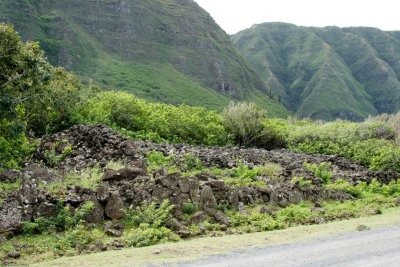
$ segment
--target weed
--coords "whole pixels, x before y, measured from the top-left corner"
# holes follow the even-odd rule
[[[147,162],[148,170],[150,171],[154,170],[158,170],[162,168],[168,168],[172,166],[173,164],[173,156],[163,156],[165,155],[161,152],[154,151],[147,154]]]
[[[292,179],[292,183],[297,184],[302,188],[308,188],[312,186],[312,181],[304,178],[305,177],[293,177]]]
[[[92,167],[79,171],[73,171],[66,174],[64,180],[51,182],[47,183],[43,181],[39,186],[40,188],[46,190],[50,193],[57,195],[61,195],[61,196],[65,194],[68,186],[79,186],[83,188],[91,189],[95,190],[99,184],[101,180],[103,174],[102,170],[98,167]]]
[[[198,206],[195,204],[191,202],[186,202],[188,203],[184,203],[182,209],[184,214],[191,215],[195,213],[197,210],[198,212]]]
[[[142,224],[147,224],[151,226],[156,228],[161,226],[165,226],[172,218],[171,213],[173,207],[168,200],[164,200],[161,204],[156,203],[158,202],[153,202],[148,205],[144,205],[135,209],[131,209],[126,212],[124,219],[124,223],[129,227],[137,227]]]
[[[169,229],[165,227],[159,227],[155,228],[148,224],[144,223],[141,223],[138,228],[131,229],[125,233],[123,239],[126,245],[130,247],[139,247],[155,245],[155,244],[168,242],[171,241],[177,241],[180,239],[179,236],[174,233]]]
[[[306,162],[305,161],[304,166],[305,168],[313,172],[315,176],[315,177],[320,178],[323,183],[325,184],[329,184],[333,175],[333,174],[331,171],[331,163],[329,163],[323,162],[318,165],[319,164],[310,164]]]
[[[278,182],[276,181],[280,181],[280,175],[282,171],[282,167],[278,164],[274,163],[267,163],[263,165],[256,168],[258,172],[258,175],[262,176],[266,176],[268,177],[272,180]]]
[[[122,169],[126,167],[124,163],[121,161],[109,161],[106,166],[105,168],[107,169],[116,170],[116,171]]]

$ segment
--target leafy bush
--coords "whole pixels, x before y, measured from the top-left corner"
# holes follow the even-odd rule
[[[249,232],[253,232],[268,231],[285,228],[284,224],[274,219],[271,215],[265,214],[261,214],[256,211],[244,212],[246,213],[240,212],[235,212],[231,211],[227,214],[228,216],[232,227],[236,227],[239,231]]]
[[[222,173],[222,177],[221,178],[228,184],[236,186],[251,186],[249,185],[265,186],[265,182],[261,180],[258,180],[259,169],[255,168],[251,169],[247,166],[240,164],[238,167],[231,169],[224,170]]]
[[[305,121],[301,121],[291,126],[291,130],[288,137],[288,145],[291,150],[317,154],[334,154],[358,161],[362,164],[374,170],[385,170],[400,171],[400,147],[394,141],[395,136],[393,129],[384,123],[374,122],[363,123],[335,122],[319,124]]]
[[[161,204],[156,203],[158,202],[153,202],[148,205],[144,205],[132,210],[128,210],[124,218],[125,224],[129,226],[138,226],[142,224],[146,224],[152,227],[156,228],[161,226],[165,226],[172,218],[171,213],[173,207],[168,200],[164,200]]]
[[[400,196],[400,181],[392,181],[388,184],[379,183],[376,179],[372,180],[370,184],[368,184],[365,182],[361,182],[356,185],[351,185],[347,180],[339,179],[332,183],[326,186],[329,189],[342,191],[350,194],[358,198],[367,198],[373,195],[381,195],[385,197],[396,197]]]
[[[6,136],[0,135],[0,171],[7,169],[14,169],[19,167],[21,162],[26,158],[34,151],[35,147],[33,144],[30,144],[24,133],[19,133],[12,137],[8,137]]]
[[[93,242],[101,240],[105,238],[105,233],[97,229],[90,230],[86,228],[82,225],[78,225],[70,230],[69,228],[59,240],[56,245],[56,247],[65,250],[69,248],[73,248],[82,247],[89,244],[93,243]]]
[[[178,235],[174,233],[166,227],[158,227],[156,228],[144,223],[140,224],[138,228],[133,229],[129,231],[125,234],[123,239],[126,245],[130,247],[140,247],[149,246],[170,241],[177,241],[180,239]]]
[[[75,227],[82,222],[86,214],[87,214],[93,209],[94,205],[92,202],[87,202],[80,207],[80,208],[75,210],[73,214],[68,207],[63,207],[61,202],[58,205],[58,212],[57,216],[50,218],[38,218],[31,222],[23,222],[23,230],[24,234],[32,235],[33,234],[39,234],[48,232],[53,231],[61,231],[71,229]]]
[[[62,144],[58,143],[55,146],[50,149],[45,151],[44,156],[47,164],[52,167],[56,167],[58,165],[63,161],[64,161],[67,156],[71,154],[72,150],[72,145],[69,145],[68,142],[64,142],[62,150],[60,154],[57,154],[56,149]]]
[[[323,162],[319,164],[310,164],[306,162],[305,161],[304,166],[305,168],[313,172],[315,177],[320,179],[324,184],[329,184],[333,175],[333,174],[331,171],[331,163]]]
[[[144,139],[158,142],[167,141],[174,143],[184,142],[191,144],[223,145],[228,142],[227,134],[223,125],[221,116],[215,112],[198,107],[192,107],[184,105],[176,106],[159,103],[149,103],[143,100],[138,99],[130,94],[122,92],[103,92],[88,100],[78,111],[75,115],[75,119],[77,122],[93,124],[102,123],[112,127],[117,130],[131,137]]]
[[[292,225],[299,224],[308,224],[312,222],[316,215],[311,211],[311,207],[309,203],[304,202],[296,205],[293,204],[288,207],[285,208],[280,210],[276,213],[277,220],[290,226]]]
[[[400,144],[400,112],[399,112],[395,114],[382,114],[375,117],[370,116],[366,121],[371,122],[384,122],[395,130],[396,134],[397,143]]]
[[[192,153],[186,153],[183,157],[182,163],[180,168],[182,172],[186,172],[199,171],[203,169],[204,168],[204,164],[203,163],[197,156]]]
[[[266,176],[274,181],[279,181],[279,176],[280,176],[282,171],[282,167],[278,164],[274,163],[267,163],[263,165],[255,167],[257,171],[258,175],[262,176]]]
[[[256,140],[255,145],[260,148],[269,149],[287,148],[287,137],[289,134],[289,126],[287,120],[279,119],[267,119],[263,121],[263,129],[260,136]]]
[[[312,186],[312,181],[304,178],[305,177],[293,177],[292,179],[292,183],[297,184],[302,188],[308,188]]]
[[[196,204],[189,202],[183,204],[182,210],[184,214],[190,215],[194,214],[198,210],[198,206]]]
[[[172,218],[171,213],[173,206],[169,204],[169,200],[165,200],[160,204],[153,202],[151,203],[127,212],[124,218],[124,222],[128,229],[124,234],[123,239],[127,246],[139,247],[152,245],[169,241],[175,241],[179,240],[179,237],[169,229],[166,226]]]
[[[237,103],[231,102],[230,104],[223,112],[224,123],[229,132],[233,137],[237,144],[244,146],[253,145],[256,140],[261,136],[264,128],[263,126],[263,122],[266,118],[266,112],[255,105],[256,104],[245,102]]]
[[[172,166],[173,164],[173,156],[163,156],[165,155],[161,152],[154,151],[149,153],[148,153],[146,158],[149,171],[153,170],[157,170],[161,168],[167,168]]]

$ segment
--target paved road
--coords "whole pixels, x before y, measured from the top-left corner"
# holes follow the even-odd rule
[[[303,267],[316,266],[361,266],[365,267],[374,266],[400,266],[400,225],[386,228],[353,233],[330,238],[316,240],[310,243],[304,243],[289,245],[276,246],[219,256],[211,257],[200,262],[181,264],[177,266],[185,266],[196,267],[200,266],[209,267],[230,267],[243,266],[247,267],[270,266],[278,267],[283,266]]]

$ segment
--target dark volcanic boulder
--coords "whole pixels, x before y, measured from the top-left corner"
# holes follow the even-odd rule
[[[19,229],[21,225],[21,221],[23,216],[22,208],[17,200],[14,200],[8,199],[1,205],[0,210],[0,234],[3,233],[11,232],[15,231]]]
[[[111,192],[105,209],[105,213],[109,219],[118,220],[124,217],[124,208],[125,210],[124,204],[118,193],[114,192]]]
[[[133,167],[129,167],[131,168],[126,168],[118,170],[119,171],[111,170],[106,170],[102,179],[104,181],[112,181],[129,180],[133,180],[137,177],[139,176],[143,176],[147,174],[147,172],[145,169]]]
[[[89,223],[102,223],[104,220],[104,210],[102,206],[95,196],[89,195],[85,195],[87,196],[84,196],[85,201],[84,203],[90,202],[93,203],[93,207],[89,212],[89,213],[85,215],[85,221]]]

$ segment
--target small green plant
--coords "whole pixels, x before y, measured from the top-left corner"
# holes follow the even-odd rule
[[[124,163],[121,161],[109,161],[106,166],[105,168],[108,169],[114,170],[118,170],[122,169],[126,167]]]
[[[256,168],[258,172],[258,175],[262,176],[266,176],[273,180],[274,181],[279,181],[280,179],[280,175],[282,171],[282,167],[278,164],[274,163],[267,163],[261,166],[257,166]]]
[[[87,202],[72,213],[68,207],[63,207],[63,203],[58,203],[58,213],[55,217],[49,218],[45,218],[41,217],[36,219],[32,222],[23,222],[23,232],[28,235],[46,233],[53,231],[62,231],[74,228],[84,220],[85,215],[89,213],[93,209],[94,205],[92,202]]]
[[[53,194],[57,195],[61,195],[61,196],[65,194],[68,186],[78,186],[89,189],[95,190],[98,186],[101,180],[103,173],[99,166],[95,166],[97,167],[92,167],[88,168],[78,171],[72,171],[66,174],[63,180],[57,180],[53,182],[42,182],[39,186],[39,188],[44,189]]]
[[[331,171],[331,163],[323,162],[319,164],[310,164],[306,162],[305,161],[304,166],[305,168],[313,172],[315,176],[315,177],[320,178],[323,183],[325,184],[329,184],[333,175],[333,174]]]
[[[242,232],[247,232],[245,233],[254,232],[267,231],[286,228],[284,224],[274,219],[275,218],[268,214],[262,214],[258,212],[256,208],[253,209],[247,210],[245,211],[247,212],[228,211],[227,215],[230,219],[231,226],[237,229]]]
[[[204,168],[204,164],[203,163],[197,156],[192,153],[186,153],[183,157],[181,169],[181,171],[186,172],[200,171],[201,170]]]
[[[172,166],[173,164],[173,157],[171,156],[163,156],[165,155],[161,152],[154,151],[147,154],[147,163],[148,169],[149,171],[153,170],[157,170],[161,168],[168,168]]]
[[[21,183],[18,179],[18,181],[10,183],[4,182],[5,183],[0,183],[0,200],[3,196],[4,197],[9,193],[13,192],[19,189],[21,185]]]
[[[105,238],[105,233],[97,229],[90,230],[86,228],[81,224],[80,224],[75,227],[66,231],[60,240],[60,244],[58,245],[66,245],[73,248],[80,247],[93,243],[94,241],[101,240]]]
[[[160,204],[154,201],[147,205],[143,205],[135,209],[131,209],[126,212],[124,219],[124,223],[129,227],[137,227],[141,224],[147,224],[151,226],[156,228],[162,226],[164,226],[172,219],[171,212],[174,206],[170,204],[168,200],[165,200]]]
[[[184,203],[182,209],[184,214],[191,215],[197,212],[195,211],[198,211],[198,206],[195,204],[191,202],[186,202],[188,203]]]
[[[161,204],[154,202],[137,208],[132,210],[128,210],[124,218],[124,223],[127,229],[124,234],[123,239],[127,246],[136,247],[148,246],[169,241],[175,241],[179,240],[179,236],[178,236],[166,227],[168,223],[172,218],[171,213],[173,207],[168,200],[164,200]]]
[[[311,204],[306,202],[302,202],[304,203],[297,204],[293,204],[285,208],[278,211],[277,211],[276,215],[276,219],[280,222],[285,224],[289,226],[300,224],[308,224],[312,223],[316,215],[311,211]]]
[[[58,165],[65,160],[66,157],[72,153],[72,145],[68,144],[68,141],[63,141],[62,144],[58,143],[55,144],[50,150],[46,150],[44,154],[46,162],[50,167],[54,167]],[[61,145],[65,145],[61,153],[59,155],[56,151],[56,147],[58,147]]]
[[[220,169],[214,168],[206,170],[215,175],[219,178],[225,181],[225,183],[230,185],[237,186],[256,186],[265,187],[266,185],[265,181],[261,179],[263,175],[262,172],[263,172],[262,167],[255,167],[251,168],[241,163],[236,168],[228,169]]]
[[[140,247],[149,246],[161,243],[172,241],[177,241],[180,239],[178,235],[174,233],[169,229],[163,226],[159,227],[153,227],[150,225],[145,223],[141,223],[138,228],[131,229],[125,233],[123,239],[126,245],[130,247]]]
[[[292,183],[297,184],[302,188],[307,188],[312,186],[312,181],[304,178],[305,177],[293,177],[292,179]]]

